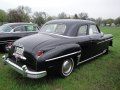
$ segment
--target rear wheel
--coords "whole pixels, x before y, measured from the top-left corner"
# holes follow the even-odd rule
[[[61,77],[65,77],[69,76],[72,72],[74,67],[74,62],[72,58],[70,58],[65,60],[64,60],[61,65],[59,71],[59,72],[61,76]]]

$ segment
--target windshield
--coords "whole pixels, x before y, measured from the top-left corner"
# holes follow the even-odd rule
[[[0,32],[9,32],[13,29],[9,26],[7,25],[2,25],[1,27],[0,25]]]
[[[62,24],[46,24],[48,25],[44,25],[40,30],[40,32],[50,33],[59,34],[64,34],[66,27],[66,25]]]

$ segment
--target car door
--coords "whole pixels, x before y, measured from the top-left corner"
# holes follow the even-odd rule
[[[88,25],[84,25],[80,26],[77,32],[78,45],[79,44],[81,48],[81,56],[79,62],[80,62],[87,59],[91,57],[91,53],[92,49],[91,47],[91,43],[88,33]]]
[[[33,25],[27,25],[25,26],[27,33],[26,31],[26,35],[30,35],[38,33],[39,30],[37,26]]]
[[[96,26],[98,25],[89,25],[89,36],[91,40],[91,48],[93,48],[92,53],[91,51],[92,57],[97,55],[103,52],[104,50],[104,46],[98,43],[101,42],[103,40],[103,36],[100,31],[98,27]]]

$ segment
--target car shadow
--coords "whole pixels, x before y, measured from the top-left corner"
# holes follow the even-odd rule
[[[9,73],[12,81],[17,83],[19,86],[23,86],[24,83],[26,87],[29,86],[42,85],[40,86],[48,84],[47,85],[54,83],[55,83],[56,80],[63,79],[61,78],[60,78],[57,72],[53,71],[50,73],[49,71],[48,75],[42,78],[36,79],[29,79],[31,78],[24,77],[20,74],[11,69],[10,69]],[[8,76],[8,78],[9,78],[9,77]],[[53,83],[53,81],[54,81],[54,82]]]

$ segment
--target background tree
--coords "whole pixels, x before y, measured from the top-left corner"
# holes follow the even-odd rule
[[[114,20],[110,18],[111,19],[107,19],[106,21],[108,25],[109,23],[110,27],[111,25],[114,21]]]
[[[88,13],[83,12],[74,14],[75,15],[69,15],[64,12],[59,13],[57,16],[50,16],[45,12],[32,12],[34,13],[31,18],[31,14],[30,16],[32,10],[31,9],[30,7],[24,6],[18,6],[17,8],[8,10],[7,14],[4,10],[1,10],[0,8],[0,22],[31,22],[31,21],[35,23],[36,23],[41,26],[43,24],[48,21],[56,19],[75,19],[90,20],[95,22],[99,25],[103,24],[101,25],[105,26],[108,25],[110,26],[116,24],[114,25],[120,26],[120,17],[119,17],[115,19],[110,18],[106,19],[103,19],[100,17],[96,19],[94,18],[89,18]]]
[[[22,17],[22,21],[25,22],[30,22],[30,15],[29,15],[31,12],[31,8],[30,8],[26,6],[25,7],[23,6],[18,6],[17,11],[18,14]]]
[[[55,17],[49,16],[48,15],[47,21],[53,20],[54,18]]]
[[[17,11],[18,10],[11,9],[10,11],[9,9],[8,16],[8,22],[22,22],[22,16],[19,15]]]
[[[82,11],[79,15],[79,18],[83,20],[87,20],[88,18],[88,14],[83,12]]]
[[[7,20],[7,15],[5,11],[0,9],[0,22],[6,22]]]
[[[114,22],[117,26],[120,26],[120,17],[119,17],[115,19]]]
[[[102,25],[102,18],[100,17],[96,19],[96,23],[100,26],[101,23]]]
[[[68,19],[67,14],[63,12],[59,14],[58,15],[58,19]]]
[[[40,26],[46,22],[47,18],[47,14],[44,12],[35,12],[33,15],[33,22],[38,24]]]
[[[30,15],[29,15],[31,12],[31,8],[22,6],[18,6],[17,9],[10,9],[8,12],[8,21],[11,22],[30,22]]]
[[[96,20],[93,18],[89,18],[87,19],[95,22]]]
[[[78,15],[76,13],[73,17],[73,19],[79,19]]]
[[[104,25],[105,27],[107,23],[107,20],[105,19],[103,19],[102,22]]]

